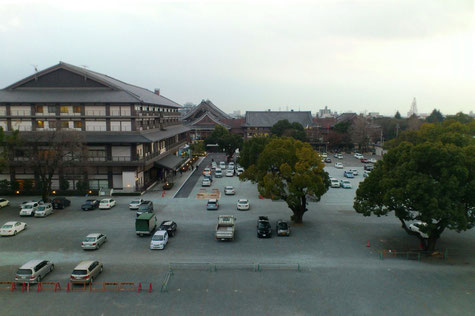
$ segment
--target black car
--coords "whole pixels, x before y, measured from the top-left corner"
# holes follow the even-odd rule
[[[138,217],[144,213],[154,213],[153,202],[151,201],[143,201],[140,205],[136,213],[137,218]]]
[[[271,225],[267,216],[260,216],[257,223],[257,237],[260,238],[271,238],[272,236],[272,230]]]
[[[84,204],[81,207],[82,210],[84,211],[88,211],[93,210],[99,207],[99,200],[89,199],[91,200],[86,200]]]
[[[167,231],[169,236],[172,237],[175,235],[177,228],[177,224],[174,222],[173,221],[165,220],[160,225],[158,230],[163,230]]]
[[[52,200],[51,204],[52,202],[53,209],[63,209],[66,207],[70,206],[71,203],[72,202],[64,197],[56,197]]]

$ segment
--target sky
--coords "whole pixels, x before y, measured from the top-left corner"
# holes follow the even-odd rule
[[[33,73],[36,65],[40,71],[62,61],[103,73],[120,80],[149,89],[160,88],[163,95],[181,104],[188,102],[196,104],[207,98],[226,112],[253,110],[309,110],[314,113],[326,106],[336,112],[379,112],[385,115],[393,115],[399,110],[403,116],[409,111],[413,98],[417,99],[418,113],[429,113],[435,108],[446,114],[475,111],[475,29],[473,0],[403,0],[241,1],[103,1],[97,0],[65,1],[0,0],[0,89]]]

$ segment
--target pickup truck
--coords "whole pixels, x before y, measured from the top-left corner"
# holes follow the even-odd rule
[[[216,239],[219,240],[234,240],[235,226],[235,217],[231,215],[222,215],[218,216],[218,221],[216,229]]]

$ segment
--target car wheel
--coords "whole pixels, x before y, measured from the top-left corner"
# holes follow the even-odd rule
[[[50,271],[51,273],[54,269],[54,264],[53,264],[50,269]]]
[[[17,235],[17,231],[15,229],[14,234],[15,237]]]
[[[101,266],[100,271],[102,274],[103,270],[103,266]]]

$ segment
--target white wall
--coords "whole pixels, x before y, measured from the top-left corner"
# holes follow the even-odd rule
[[[32,122],[30,121],[12,121],[12,129],[14,130],[27,131],[31,131],[32,129]]]
[[[11,114],[12,116],[16,116],[31,115],[31,107],[29,106],[18,106],[14,105],[16,106],[11,106]]]
[[[122,175],[113,175],[113,188],[115,189],[119,189],[123,188],[123,182]]]
[[[87,121],[85,122],[86,126],[86,131],[106,131],[106,121]]]
[[[105,110],[105,106],[85,106],[85,115],[88,116],[105,116],[106,111]]]
[[[6,106],[0,106],[0,114],[1,116],[5,116],[6,114]]]
[[[123,190],[126,191],[131,191],[131,192],[135,191],[135,184],[136,172],[134,171],[125,171],[123,172],[122,173],[122,178]]]

